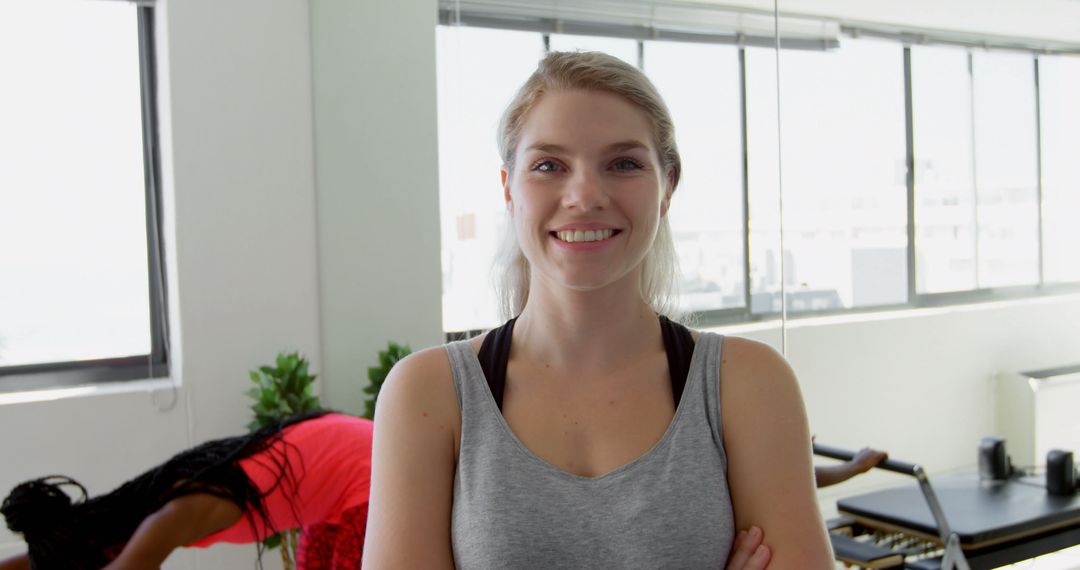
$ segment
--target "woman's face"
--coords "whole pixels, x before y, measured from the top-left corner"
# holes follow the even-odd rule
[[[578,290],[596,290],[617,282],[638,284],[641,263],[655,239],[660,218],[666,213],[670,197],[668,175],[661,166],[647,115],[632,103],[607,92],[574,90],[546,92],[528,115],[523,126],[512,172],[503,171],[504,195],[513,218],[518,240],[535,280]]]

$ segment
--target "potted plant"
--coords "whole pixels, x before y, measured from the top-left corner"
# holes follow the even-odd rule
[[[378,395],[384,382],[393,366],[400,360],[411,353],[411,348],[406,345],[400,345],[390,340],[387,350],[378,352],[379,366],[368,367],[368,376],[370,383],[364,390],[370,397],[366,399],[366,410],[362,417],[373,420]]]
[[[295,415],[313,411],[321,407],[319,399],[313,395],[312,385],[317,376],[308,373],[309,362],[297,352],[293,353],[278,353],[274,367],[262,366],[256,371],[250,371],[250,379],[255,385],[246,392],[255,402],[250,406],[255,418],[247,426],[251,431]],[[262,543],[267,548],[281,547],[281,556],[285,570],[294,570],[299,534],[299,530],[294,529],[268,537]]]

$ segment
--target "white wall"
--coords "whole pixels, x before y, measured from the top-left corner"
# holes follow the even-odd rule
[[[318,196],[323,354],[326,395],[335,407],[355,411],[363,410],[361,387],[367,384],[367,369],[391,340],[420,348],[441,342],[441,279],[435,83],[435,51],[436,1],[350,0],[320,0],[312,3]]]
[[[192,443],[240,432],[247,419],[247,371],[286,348],[304,351],[324,378],[327,403],[354,411],[360,407],[359,390],[378,349],[391,339],[424,346],[440,341],[440,311],[434,56],[435,1],[364,0],[165,0],[159,27],[163,106],[167,265],[177,389],[101,391],[94,396],[0,406],[0,491],[28,478],[59,471],[83,480],[93,493],[102,492]],[[986,384],[990,373],[1075,362],[1080,354],[1080,300],[1055,299],[893,316],[877,322],[800,322],[789,330],[789,355],[802,381],[815,433],[824,441],[848,446],[877,445],[942,471],[971,463],[975,439],[993,425]],[[798,12],[845,10],[850,18],[871,19],[876,14],[942,28],[981,26],[994,33],[1014,23],[1023,35],[1064,34],[1078,41],[1076,2],[1041,0],[1058,12],[1039,12],[1023,2],[994,2],[997,17],[984,13],[987,3],[968,0],[948,10],[929,0],[912,3],[805,1]],[[250,562],[250,547],[217,547],[199,556],[198,568],[246,568]],[[0,530],[0,555],[19,550],[18,540]],[[168,568],[194,568],[194,554],[175,556]],[[881,413],[875,407],[884,402],[912,412]]]
[[[1000,372],[1017,372],[1080,363],[1080,294],[1063,297],[1017,301],[879,315],[877,319],[840,319],[832,324],[828,318],[789,323],[787,354],[800,379],[813,431],[819,442],[852,449],[871,446],[886,450],[894,457],[923,465],[932,474],[977,468],[976,448],[981,437],[999,433],[996,423],[994,375]],[[821,492],[827,511],[836,497],[853,494],[861,489],[910,480],[897,475],[875,474]]]

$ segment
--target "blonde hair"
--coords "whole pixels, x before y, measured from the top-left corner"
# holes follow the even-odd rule
[[[619,96],[643,110],[652,126],[655,145],[671,191],[675,190],[681,174],[681,161],[676,144],[673,124],[670,113],[655,87],[641,71],[617,58],[600,52],[551,52],[539,62],[538,67],[516,94],[501,118],[498,130],[498,148],[507,173],[513,172],[516,152],[527,116],[546,92],[562,90],[602,91]],[[640,287],[643,298],[656,313],[679,319],[677,260],[668,216],[660,218],[656,237],[642,264]],[[520,314],[528,300],[529,292],[530,267],[517,242],[512,220],[505,226],[493,269],[495,285],[501,319],[507,320]]]

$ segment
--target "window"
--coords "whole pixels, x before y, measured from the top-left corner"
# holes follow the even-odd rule
[[[973,103],[978,264],[977,269],[978,287],[983,288],[1039,284],[1038,139],[1036,121],[1035,60],[1030,54],[974,51],[972,57]]]
[[[669,214],[681,271],[680,302],[684,310],[695,311],[739,308],[745,305],[744,281],[743,172],[742,158],[741,87],[739,83],[739,51],[735,46],[651,41],[644,44],[644,70],[666,102],[673,117],[682,163],[681,181],[671,203]]]
[[[847,31],[844,38],[787,42],[778,55],[768,38],[682,33],[654,27],[650,33],[615,16],[613,22],[532,19],[516,13],[490,19],[467,13],[460,21],[444,13],[443,22],[472,21],[524,31],[442,26],[439,32],[440,175],[443,213],[444,323],[447,331],[476,330],[498,324],[488,272],[504,217],[501,192],[483,190],[477,181],[494,180],[499,164],[493,140],[497,118],[544,50],[602,50],[642,69],[657,87],[672,112],[683,162],[683,177],[669,214],[681,268],[680,296],[684,310],[703,313],[703,324],[772,318],[784,308],[793,315],[958,303],[1037,293],[1044,284],[1074,291],[1080,283],[1080,261],[1070,246],[1080,242],[1080,164],[1072,156],[1080,143],[1080,115],[1073,103],[1080,88],[1080,57],[1039,55],[1018,48],[958,47],[959,38],[942,37],[907,47],[908,35]]]
[[[775,50],[749,47],[744,50],[745,99],[746,117],[745,133],[746,141],[748,196],[748,229],[747,234],[750,261],[748,271],[751,292],[750,313],[754,315],[780,314],[782,307],[781,290],[785,256],[781,256],[779,131],[777,95],[777,54]],[[786,285],[791,286],[790,276],[785,274]]]
[[[505,219],[505,204],[499,175],[502,162],[498,154],[496,139],[497,126],[502,112],[543,55],[543,37],[536,33],[479,28],[438,26],[437,55],[440,208],[442,232],[443,299],[443,330],[460,331],[490,327],[498,323],[497,306],[491,279],[491,266]]]
[[[972,89],[968,50],[962,48],[913,46],[911,50],[911,77],[913,128],[913,145],[915,160],[916,292],[924,294],[976,289],[977,232],[974,169]]]
[[[549,34],[549,51],[600,51],[618,58],[636,67],[638,66],[638,42],[634,40],[618,38],[612,38],[593,36],[562,34]]]
[[[0,245],[0,390],[164,375],[166,356],[157,226],[156,158],[151,150],[155,134],[152,71],[152,8],[110,2],[11,0],[0,5],[0,68],[6,73],[0,101]]]
[[[784,223],[785,273],[789,313],[899,304],[907,302],[906,152],[903,48],[899,43],[875,40],[846,40],[838,50],[822,51],[783,50],[780,55],[780,141]],[[755,182],[751,177],[750,193],[755,194]],[[756,94],[748,91],[748,100],[755,100]]]
[[[1080,217],[1080,163],[1077,159],[1077,151],[1080,147],[1080,108],[1076,104],[1080,91],[1080,56],[1044,56],[1039,58],[1039,81],[1042,151],[1042,172],[1043,256],[1044,278],[1046,283],[1080,282],[1080,257],[1076,250],[1080,240],[1080,224],[1075,223]]]

